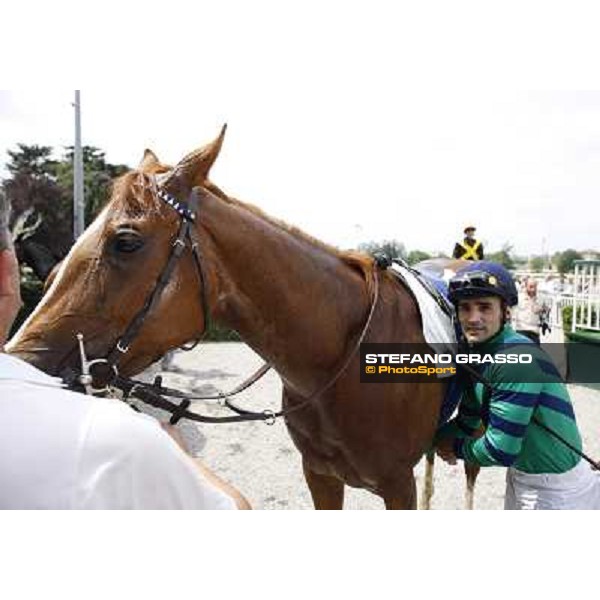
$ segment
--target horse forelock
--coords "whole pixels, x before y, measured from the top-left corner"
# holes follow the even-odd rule
[[[115,218],[131,218],[136,219],[146,216],[154,216],[165,217],[168,212],[156,193],[155,182],[152,174],[138,171],[131,171],[121,176],[114,182],[110,202],[111,215]]]

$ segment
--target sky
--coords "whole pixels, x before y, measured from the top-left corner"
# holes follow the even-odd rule
[[[168,49],[187,35],[168,35],[157,45],[138,37],[111,54],[110,41],[119,39],[124,30],[114,24],[100,51],[85,56],[86,68],[51,77],[41,68],[34,78],[20,78],[21,87],[0,91],[0,170],[17,143],[52,145],[58,151],[73,143],[73,81],[81,85],[83,143],[101,148],[110,162],[137,165],[146,146],[171,165],[216,136],[225,121],[229,125],[224,147],[211,175],[214,182],[227,192],[327,242],[346,248],[368,241],[398,240],[410,249],[450,253],[466,225],[476,225],[478,236],[490,251],[509,243],[518,255],[549,253],[568,248],[599,249],[600,147],[600,84],[590,78],[598,51],[593,21],[576,2],[566,14],[546,3],[543,13],[526,3],[514,4],[520,19],[513,18],[510,1],[496,11],[484,12],[477,3],[423,4],[421,11],[385,2],[363,3],[259,3],[251,5],[224,1],[200,19],[191,46]],[[108,56],[119,56],[122,66],[107,73]],[[87,70],[97,73],[102,60],[106,61],[103,77],[86,77]],[[58,87],[48,85],[48,80],[58,79]],[[258,18],[261,7],[268,18]]]

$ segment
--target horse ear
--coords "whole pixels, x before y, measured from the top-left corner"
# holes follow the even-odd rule
[[[153,167],[160,165],[159,160],[155,153],[149,149],[145,149],[144,153],[143,158],[139,165],[138,170],[142,172],[145,172],[149,170]]]
[[[180,178],[190,187],[201,185],[208,179],[209,173],[221,150],[227,127],[226,123],[217,138],[205,146],[187,155],[175,168],[173,172],[173,176]]]

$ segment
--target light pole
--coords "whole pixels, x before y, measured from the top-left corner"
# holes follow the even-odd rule
[[[73,205],[73,232],[75,241],[82,234],[85,228],[85,224],[84,220],[85,214],[85,209],[83,171],[83,157],[81,139],[81,114],[80,91],[76,89],[74,106],[75,110],[75,135],[73,172],[74,176]]]

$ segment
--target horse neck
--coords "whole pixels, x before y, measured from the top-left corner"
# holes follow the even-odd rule
[[[363,274],[352,268],[333,250],[255,213],[242,204],[223,200],[210,196],[200,209],[200,236],[209,274],[210,302],[214,319],[221,324],[236,330],[245,341],[277,370],[287,384],[301,392],[308,391],[323,381],[349,352],[349,344],[356,340],[369,309],[369,300]]]

